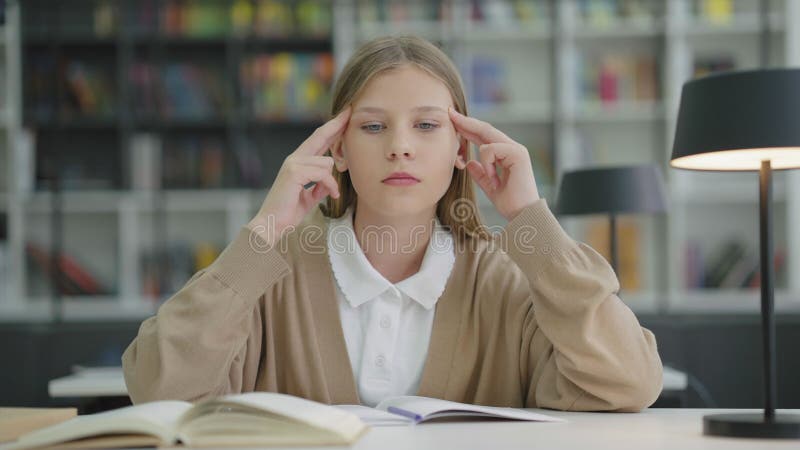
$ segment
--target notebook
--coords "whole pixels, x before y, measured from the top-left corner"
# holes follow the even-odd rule
[[[515,408],[483,406],[418,396],[398,396],[384,399],[374,408],[358,405],[339,405],[338,407],[360,417],[362,421],[373,426],[385,426],[414,424],[441,419],[459,419],[463,418],[478,419],[500,419],[543,422],[562,422],[566,420],[534,412]]]
[[[284,394],[257,392],[224,396],[194,404],[181,401],[159,401],[140,404],[111,411],[77,417],[62,423],[23,435],[16,441],[0,446],[0,450],[18,450],[42,447],[61,448],[107,448],[156,446],[161,447],[184,446],[199,447],[329,445],[346,445],[355,442],[369,427],[355,415],[328,405]]]

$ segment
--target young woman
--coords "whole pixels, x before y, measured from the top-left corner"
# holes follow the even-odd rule
[[[167,399],[193,400],[242,391],[277,391],[328,403],[375,404],[387,396],[409,394],[480,404],[572,410],[637,411],[650,405],[661,392],[662,368],[653,333],[641,327],[631,310],[617,297],[618,279],[601,255],[566,234],[538,194],[528,150],[488,123],[469,117],[460,77],[448,57],[431,43],[416,37],[379,38],[362,46],[343,68],[333,92],[332,117],[286,158],[259,212],[211,266],[199,272],[144,323],[123,357],[125,378],[133,402]],[[476,213],[473,180],[509,222],[501,233],[489,234]],[[469,141],[478,145],[479,160],[470,160]]]

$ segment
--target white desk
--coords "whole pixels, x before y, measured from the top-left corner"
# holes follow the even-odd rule
[[[565,418],[568,423],[487,422],[431,423],[407,427],[374,427],[352,447],[357,450],[432,449],[452,448],[461,450],[538,449],[622,450],[741,449],[753,450],[772,449],[800,449],[800,440],[764,440],[709,437],[702,435],[702,418],[705,414],[724,412],[741,412],[747,410],[673,409],[649,409],[641,413],[632,414],[618,413],[578,413],[537,410],[549,415]]]
[[[128,395],[121,367],[100,367],[96,368],[78,368],[74,374],[52,380],[47,384],[50,397],[113,397],[120,396],[124,397]],[[664,370],[663,391],[684,391],[687,387],[687,374],[665,366]]]
[[[119,396],[126,397],[128,394],[121,367],[98,367],[94,368],[81,368],[71,375],[51,380],[48,384],[48,390],[50,397],[115,397]]]

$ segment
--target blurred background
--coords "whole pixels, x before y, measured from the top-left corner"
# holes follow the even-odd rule
[[[51,396],[48,381],[71,373],[79,366],[116,366],[142,320],[150,315],[196,271],[208,265],[258,209],[281,163],[328,115],[331,86],[344,62],[363,41],[386,34],[418,34],[440,46],[460,67],[472,115],[490,122],[530,150],[540,194],[553,206],[561,174],[572,169],[655,163],[665,176],[668,213],[619,218],[619,274],[623,299],[658,339],[663,361],[686,375],[686,387],[677,396],[658,400],[664,406],[761,407],[759,308],[757,174],[690,173],[668,168],[681,85],[692,78],[726,70],[800,65],[800,0],[338,0],[5,0],[0,29],[0,358],[0,405],[46,405],[85,403],[85,398]],[[779,407],[800,408],[800,363],[795,346],[800,337],[800,235],[800,179],[796,173],[775,173],[775,256]],[[602,217],[560,218],[570,235],[609,255],[608,219]],[[480,208],[488,225],[500,227],[505,223],[482,195]]]

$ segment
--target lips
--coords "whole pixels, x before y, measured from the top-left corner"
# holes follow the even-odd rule
[[[382,181],[383,182],[389,184],[412,184],[417,183],[421,180],[406,172],[394,172]]]

